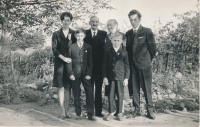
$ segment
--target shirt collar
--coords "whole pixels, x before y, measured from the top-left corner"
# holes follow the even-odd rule
[[[95,36],[96,34],[97,36],[97,31],[99,30],[94,31],[94,30],[91,29],[91,34],[93,35],[95,31]]]
[[[113,46],[113,47],[116,53],[118,51],[120,47],[116,48]]]
[[[81,42],[76,42],[79,44],[83,45],[83,41]]]
[[[140,23],[136,29],[134,28],[133,27],[133,31],[137,30],[136,31],[139,29],[140,25]]]

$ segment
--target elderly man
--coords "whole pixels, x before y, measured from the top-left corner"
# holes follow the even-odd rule
[[[151,119],[155,119],[155,115],[153,113],[152,90],[151,92],[152,82],[152,76],[151,63],[156,53],[156,46],[154,36],[151,30],[151,29],[144,27],[140,24],[141,19],[141,15],[139,11],[135,10],[133,10],[129,12],[128,16],[131,24],[133,28],[126,32],[127,41],[126,45],[126,49],[128,53],[130,68],[129,88],[129,92],[132,97],[133,101],[133,105],[135,109],[132,115],[133,118],[140,115],[140,85],[141,85],[145,98],[147,106],[147,117]]]
[[[102,68],[103,56],[104,50],[105,38],[107,34],[106,32],[98,29],[99,23],[99,18],[96,16],[92,16],[89,23],[91,27],[89,30],[86,30],[86,36],[84,40],[84,41],[92,46],[93,56],[93,68],[92,77],[91,82],[92,80],[93,90],[94,88],[94,83],[95,85],[95,112],[97,117],[103,117],[102,110],[102,87],[103,81],[102,72]]]
[[[126,41],[125,36],[123,33],[119,32],[118,27],[118,23],[115,19],[111,19],[107,21],[107,28],[109,32],[109,33],[106,37],[105,44],[104,48],[105,46],[105,49],[107,49],[111,47],[112,47],[111,39],[112,39],[113,34],[118,33],[122,34],[123,36],[123,40],[124,40],[122,44],[121,45],[123,49],[125,49],[125,45]]]

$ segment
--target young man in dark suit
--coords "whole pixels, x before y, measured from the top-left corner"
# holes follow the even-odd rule
[[[108,96],[109,104],[109,114],[104,117],[104,120],[110,120],[112,119],[115,112],[114,111],[114,107],[113,103],[115,94],[117,95],[118,101],[116,104],[118,108],[117,110],[118,110],[117,118],[118,120],[122,120],[122,112],[123,102],[124,90],[124,86],[128,85],[128,81],[130,73],[129,66],[128,56],[127,52],[123,49],[122,49],[121,45],[124,39],[123,34],[119,33],[114,33],[111,41],[112,43],[112,47],[106,50],[105,51],[103,61],[103,69],[102,67],[103,73],[103,82],[105,85],[109,85],[109,92]]]
[[[144,27],[140,24],[141,19],[141,15],[139,11],[135,10],[131,10],[128,15],[130,22],[133,28],[126,32],[127,43],[126,44],[126,49],[128,53],[130,66],[130,71],[129,88],[129,92],[133,99],[133,105],[135,108],[134,113],[133,111],[132,117],[135,117],[140,115],[140,85],[141,85],[145,98],[147,106],[147,117],[151,119],[155,119],[155,115],[153,113],[152,90],[151,92],[152,84],[152,76],[151,63],[156,53],[156,46],[154,36],[151,30],[151,29]]]
[[[103,117],[102,110],[102,86],[103,82],[102,73],[102,65],[104,49],[105,38],[107,34],[106,32],[98,29],[99,22],[99,18],[95,16],[92,16],[89,23],[92,29],[86,30],[86,35],[85,40],[84,38],[85,43],[89,44],[92,46],[93,54],[92,53],[93,59],[93,68],[92,77],[91,82],[92,80],[93,90],[94,88],[94,83],[95,85],[95,115],[99,117]]]
[[[70,100],[71,98],[71,84],[69,78],[67,78],[66,63],[70,63],[71,62],[71,58],[68,58],[66,55],[68,51],[69,46],[76,41],[76,40],[74,36],[74,31],[71,29],[69,27],[71,23],[73,18],[72,14],[68,12],[63,12],[60,17],[62,24],[62,28],[59,30],[53,33],[52,40],[52,50],[55,57],[54,64],[54,69],[53,86],[58,88],[59,103],[61,107],[61,114],[60,118],[62,119],[67,118],[71,118],[71,117],[68,112]]]
[[[72,80],[72,87],[74,98],[75,111],[77,116],[77,118],[75,119],[80,120],[81,110],[80,96],[81,90],[80,86],[82,82],[82,84],[84,88],[86,96],[86,100],[87,114],[89,120],[91,120],[95,121],[96,119],[94,116],[94,108],[93,103],[94,99],[93,98],[93,94],[91,82],[92,66],[92,47],[88,44],[84,43],[83,39],[85,38],[85,30],[81,28],[76,30],[75,34],[76,40],[77,38],[77,43],[72,44],[69,48],[69,52],[68,56],[72,59],[72,62],[68,64],[67,65],[67,70],[69,78]]]

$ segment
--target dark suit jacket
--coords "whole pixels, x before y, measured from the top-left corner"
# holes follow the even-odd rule
[[[105,31],[99,30],[97,32],[95,39],[92,38],[91,30],[89,29],[90,30],[86,30],[86,38],[85,36],[84,42],[91,45],[92,46],[93,54],[93,66],[94,66],[93,68],[95,71],[103,69],[102,68],[102,64],[103,58],[104,48],[105,38],[107,34]]]
[[[128,53],[130,65],[134,63],[138,70],[144,70],[150,67],[151,67],[151,62],[154,57],[156,53],[156,46],[154,36],[151,30],[152,29],[146,28],[140,25],[139,29],[138,29],[136,34],[134,38],[133,35],[133,29],[130,29],[130,30],[126,32],[127,43],[126,44],[126,49]]]
[[[68,36],[66,39],[62,30],[62,27],[61,29],[53,33],[52,38],[52,50],[55,58],[54,61],[54,77],[53,84],[55,87],[62,86],[63,82],[63,81],[59,81],[59,79],[58,74],[64,76],[64,77],[68,75],[67,74],[65,70],[64,69],[66,64],[63,60],[58,57],[60,54],[66,57],[66,55],[68,51],[69,46],[73,43],[77,41],[76,40],[74,34],[75,32],[71,29],[69,29],[69,34],[67,35],[71,34],[71,40],[69,40]],[[64,84],[68,82],[67,77],[66,80],[64,80]],[[63,68],[63,70],[61,73],[60,69]]]
[[[129,79],[130,72],[129,67],[128,56],[126,51],[121,48],[116,52],[112,46],[110,49],[105,50],[103,61],[102,69],[103,71],[103,78],[107,77],[109,81],[110,80],[124,80],[125,78]]]
[[[81,49],[80,48],[77,43],[72,44],[69,48],[69,50],[68,57],[70,57],[72,60],[72,62],[67,64],[67,70],[68,76],[74,75],[77,78],[81,76],[83,74],[84,76],[89,75],[87,76],[91,76],[92,70],[92,47],[89,45],[85,43],[83,43],[83,45]]]

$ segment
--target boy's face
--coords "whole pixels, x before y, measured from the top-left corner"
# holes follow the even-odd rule
[[[121,36],[116,37],[116,36],[112,38],[112,43],[115,48],[119,48],[121,44],[123,41]]]
[[[62,19],[62,23],[63,27],[69,27],[71,23],[71,19],[70,18],[65,16],[63,20]]]
[[[111,33],[115,33],[117,30],[117,24],[113,21],[108,21],[107,24],[108,31]]]
[[[76,40],[77,38],[77,42],[82,42],[85,37],[85,34],[83,33],[77,33],[79,34],[75,34]]]

